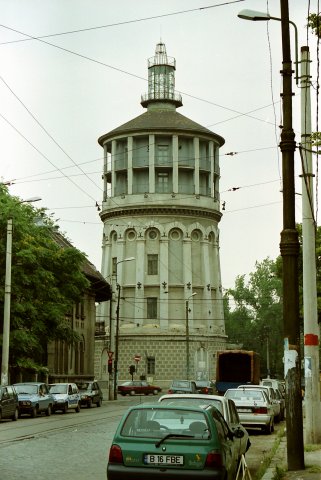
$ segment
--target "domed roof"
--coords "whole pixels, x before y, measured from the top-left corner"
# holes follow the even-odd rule
[[[189,133],[195,135],[197,134],[209,136],[222,146],[225,142],[224,138],[218,135],[213,132],[172,109],[151,109],[109,132],[101,136],[98,140],[99,144],[102,145],[107,141],[117,136],[124,135],[124,136],[135,133],[144,132],[150,132],[157,131],[173,133]]]

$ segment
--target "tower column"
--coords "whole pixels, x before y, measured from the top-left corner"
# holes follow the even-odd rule
[[[103,201],[106,201],[107,199],[107,195],[108,185],[107,180],[108,162],[108,157],[107,144],[104,144],[104,166],[103,173],[104,171],[103,182]]]
[[[151,193],[155,193],[155,135],[149,135],[149,192]]]
[[[133,159],[133,138],[134,137],[130,136],[127,139],[127,150],[128,148],[127,155],[127,170],[128,174],[127,181],[127,190],[129,195],[132,194],[133,178],[133,167],[132,163]]]
[[[145,240],[142,232],[139,232],[137,239],[136,246],[136,258],[140,260],[136,262],[136,287],[135,310],[135,323],[138,324],[143,325],[144,321],[144,310],[145,312],[144,303],[144,282],[145,260]]]
[[[160,318],[160,329],[168,329],[168,312],[169,314],[168,305],[168,293],[164,293],[168,291],[169,273],[168,264],[168,248],[169,242],[168,237],[161,237],[160,242],[160,251],[159,253],[161,261],[160,264],[160,276],[159,274],[160,282]]]
[[[211,279],[210,268],[213,267],[210,263],[209,248],[208,240],[204,240],[201,242],[203,265],[203,271],[204,291],[204,295],[205,305],[202,309],[204,314],[202,315],[206,322],[205,326],[208,330],[210,325],[212,325],[213,312],[211,294]]]
[[[111,174],[112,178],[111,185],[111,197],[114,197],[115,195],[116,178],[115,171],[115,165],[116,145],[116,140],[113,140],[111,146]]]
[[[199,166],[200,162],[199,153],[199,139],[198,137],[194,137],[194,153],[195,161],[194,178],[195,192],[193,192],[197,195],[199,195],[200,191],[199,186]]]
[[[184,289],[184,299],[183,304],[185,307],[185,301],[190,297],[193,292],[193,288],[192,281],[193,281],[192,274],[192,268],[193,268],[192,264],[191,245],[191,240],[189,236],[188,238],[184,238],[183,243],[183,267]],[[193,315],[189,315],[189,328],[193,328]],[[192,302],[189,302],[189,307],[192,311]]]
[[[211,193],[211,197],[214,198],[215,190],[214,184],[215,174],[215,167],[214,148],[214,142],[210,141],[209,144],[209,149],[210,167],[211,171],[210,172],[210,183],[209,188]]]
[[[173,171],[172,169],[173,175],[173,193],[178,193],[178,137],[177,135],[173,135],[172,140],[173,161]]]

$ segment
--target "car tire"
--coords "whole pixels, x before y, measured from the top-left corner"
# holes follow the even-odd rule
[[[263,428],[264,433],[269,435],[270,434],[274,431],[274,423],[272,418],[268,425],[265,425]]]
[[[52,406],[53,405],[49,404],[47,409],[45,411],[46,416],[51,416],[52,410]]]
[[[92,399],[91,399],[89,400],[88,400],[87,404],[87,408],[91,408],[92,406]]]
[[[132,396],[136,395],[135,394],[135,391],[133,390],[131,390],[129,394]]]
[[[66,403],[63,405],[62,412],[64,414],[66,414],[68,409],[68,403]]]
[[[156,390],[153,390],[153,395],[157,395],[158,394],[158,390],[154,389]]]
[[[102,403],[102,401],[100,397],[98,401],[96,404],[97,407],[101,407]]]
[[[38,409],[36,405],[34,408],[33,406],[31,413],[31,417],[33,418],[37,417],[38,413]]]
[[[80,411],[80,403],[78,403],[77,407],[75,409],[76,413],[79,413]]]
[[[16,408],[13,416],[12,417],[12,421],[17,421],[19,417],[19,412],[18,408]],[[1,420],[1,416],[0,418]]]

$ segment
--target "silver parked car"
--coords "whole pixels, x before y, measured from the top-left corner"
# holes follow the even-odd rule
[[[261,428],[265,433],[270,434],[274,429],[274,413],[273,408],[264,390],[256,388],[238,388],[236,389],[229,389],[226,391],[224,396],[233,400],[236,406],[242,425],[247,428],[254,427]]]
[[[238,458],[245,454],[249,448],[251,444],[248,433],[242,424],[241,424],[237,410],[233,400],[218,395],[202,394],[170,394],[161,396],[158,401],[167,405],[194,405],[198,406],[211,405],[215,406],[220,412],[231,429],[234,433],[238,430],[242,430],[244,434],[242,437],[238,437],[239,442],[238,453]]]

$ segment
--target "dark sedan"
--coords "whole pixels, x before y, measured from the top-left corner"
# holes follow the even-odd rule
[[[145,381],[127,381],[120,385],[119,385],[117,390],[119,394],[124,395],[122,396],[129,395],[142,394],[147,395],[151,394],[156,395],[160,392],[161,392],[161,388],[158,386],[152,385]]]

